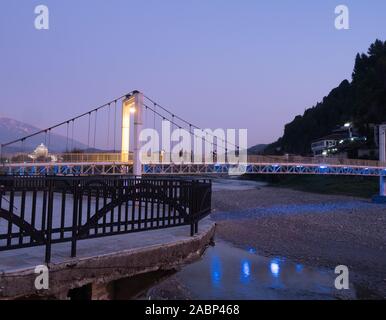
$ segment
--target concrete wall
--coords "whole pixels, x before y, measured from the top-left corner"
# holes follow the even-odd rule
[[[199,258],[213,239],[216,224],[210,223],[195,236],[171,243],[160,245],[155,245],[143,248],[117,252],[109,254],[79,259],[73,259],[69,262],[49,265],[49,290],[36,291],[34,284],[36,276],[33,269],[17,271],[0,275],[0,299],[68,299],[69,293],[73,298],[80,297],[87,297],[97,300],[104,300],[113,299],[116,294],[115,289],[122,286],[123,282],[119,283],[118,281],[139,275],[157,271],[166,271],[178,268]]]

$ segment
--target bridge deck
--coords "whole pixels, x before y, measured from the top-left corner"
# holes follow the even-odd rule
[[[340,175],[379,176],[386,176],[386,163],[375,161],[360,160],[326,159],[311,158],[300,160],[302,159],[265,158],[255,160],[266,160],[264,161],[255,161],[244,164],[234,164],[210,163],[204,164],[184,163],[180,164],[164,163],[151,163],[142,165],[142,171],[145,174],[160,175],[176,175],[229,174],[233,175],[246,174],[307,174]],[[15,175],[82,175],[115,174],[129,174],[133,172],[133,164],[125,162],[71,162],[69,163],[9,163],[0,168],[6,174]]]

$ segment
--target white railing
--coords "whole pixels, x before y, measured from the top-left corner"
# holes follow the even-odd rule
[[[386,163],[374,160],[352,159],[333,158],[327,157],[313,157],[291,156],[270,156],[248,155],[248,163],[251,164],[267,163],[272,164],[311,164],[309,165],[316,164],[336,165],[349,166],[353,166],[360,167],[358,166],[369,167],[386,167]]]
[[[24,154],[18,154],[13,156],[9,156],[2,160],[2,165],[13,164],[53,163],[51,164],[70,163],[133,163],[133,153],[121,154],[117,153],[68,153],[56,154],[54,162],[50,157],[37,159],[33,159]],[[308,165],[319,164],[364,167],[386,167],[386,163],[373,160],[351,159],[346,159],[323,157],[319,157],[283,156],[272,156],[248,155],[248,164],[299,164]],[[143,155],[144,163],[154,164],[161,163],[170,163],[169,159],[175,159],[179,159],[178,163],[183,163],[187,164],[192,162],[191,155],[187,154],[180,155],[174,154],[174,155],[162,153],[154,153],[152,154]],[[224,162],[220,160],[225,158],[214,155],[209,161],[205,161],[205,156],[195,157],[201,160],[193,163],[199,164],[204,163],[210,164]]]

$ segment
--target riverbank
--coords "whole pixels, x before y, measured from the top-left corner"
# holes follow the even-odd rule
[[[243,190],[221,190],[213,192],[213,209],[212,218],[217,222],[216,239],[220,241],[225,241],[239,248],[253,248],[258,255],[266,257],[283,257],[295,263],[300,263],[308,266],[333,270],[339,265],[347,265],[350,271],[350,283],[357,299],[386,299],[386,293],[386,217],[385,206],[373,204],[368,200],[359,197],[310,193],[286,188],[270,187],[261,187],[257,185]],[[160,292],[169,286],[167,281],[156,288],[151,292]],[[178,272],[172,280],[178,282]],[[191,295],[187,291],[186,298]],[[185,287],[182,282],[180,288]],[[153,297],[157,298],[157,293]]]
[[[342,195],[359,197],[364,198],[370,198],[379,193],[379,177],[344,176],[324,175],[325,176],[315,175],[249,175],[244,177],[247,181],[251,179],[258,181],[267,183],[270,187],[287,188],[302,191],[321,194]]]

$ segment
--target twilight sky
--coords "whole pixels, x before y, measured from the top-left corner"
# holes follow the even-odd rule
[[[293,1],[281,0],[262,1],[258,0],[78,0],[1,0],[0,13],[0,116],[7,116],[41,127],[45,127],[88,110],[134,89],[140,90],[183,117],[203,127],[213,128],[248,128],[249,145],[272,142],[283,134],[283,125],[318,102],[345,78],[350,78],[356,52],[364,52],[376,38],[386,41],[386,0],[344,0]],[[50,31],[39,31],[34,28],[34,7],[41,3],[50,8]],[[350,10],[350,30],[336,30],[334,26],[335,6],[346,3]]]

